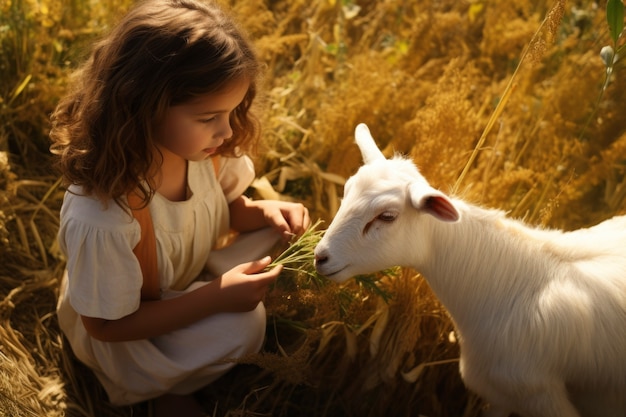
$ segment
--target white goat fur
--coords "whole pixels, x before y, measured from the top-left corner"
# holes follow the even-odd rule
[[[358,274],[370,273],[394,266],[412,267],[422,274],[451,315],[459,335],[461,351],[460,371],[466,386],[491,404],[489,416],[505,416],[514,413],[524,417],[626,417],[626,216],[615,217],[590,228],[567,232],[534,228],[508,218],[500,211],[481,208],[447,196],[431,187],[412,162],[399,156],[387,160],[377,147],[366,126],[361,123],[354,132],[365,163],[347,182],[341,206],[315,250],[317,271],[339,283]]]

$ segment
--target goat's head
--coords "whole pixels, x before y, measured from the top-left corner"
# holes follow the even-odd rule
[[[418,221],[425,213],[442,221],[453,222],[459,220],[459,214],[450,200],[441,192],[431,187],[410,159],[397,156],[391,159],[386,159],[375,143],[366,125],[360,123],[355,130],[356,141],[365,163],[345,184],[344,195],[338,212],[315,249],[315,266],[318,272],[337,282],[342,282],[355,275],[375,272],[393,266],[409,266],[418,255],[419,248],[412,247],[420,233]]]

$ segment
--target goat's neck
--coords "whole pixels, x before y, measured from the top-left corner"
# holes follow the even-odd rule
[[[430,220],[432,252],[426,265],[415,266],[428,281],[436,295],[444,304],[461,330],[464,324],[474,326],[482,321],[484,325],[500,316],[501,312],[514,309],[515,300],[523,299],[538,289],[539,282],[532,279],[545,271],[545,263],[554,261],[540,250],[541,242],[535,238],[529,238],[531,230],[520,223],[505,219],[499,212],[463,205],[462,220],[456,223],[443,223],[434,219]]]

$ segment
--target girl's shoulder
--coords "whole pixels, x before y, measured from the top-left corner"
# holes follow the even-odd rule
[[[209,160],[194,163],[199,169],[198,177],[206,177],[210,175],[216,175],[218,183],[220,187],[226,196],[229,202],[236,197],[243,193],[252,182],[255,176],[255,171],[254,164],[250,157],[245,154],[240,157],[231,157],[219,156],[216,169],[214,165],[217,162],[209,163]],[[196,179],[192,180],[192,184]],[[213,172],[215,168],[216,172]]]
[[[125,230],[134,232],[135,226],[132,215],[123,209],[112,200],[103,202],[93,196],[82,194],[82,187],[71,185],[66,192],[64,198],[60,214],[62,224],[70,220],[85,224],[99,229],[103,229],[120,231]]]
[[[222,177],[226,173],[236,174],[239,173],[246,173],[254,171],[254,164],[251,158],[248,155],[244,154],[238,157],[234,157],[218,155],[212,157],[206,160],[200,161],[190,161],[191,165],[195,166],[197,171],[203,175],[209,174],[211,172],[218,178]]]

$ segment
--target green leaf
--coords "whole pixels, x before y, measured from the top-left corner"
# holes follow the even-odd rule
[[[608,0],[607,3],[606,10],[607,20],[611,37],[615,46],[624,28],[624,5],[621,0]]]

